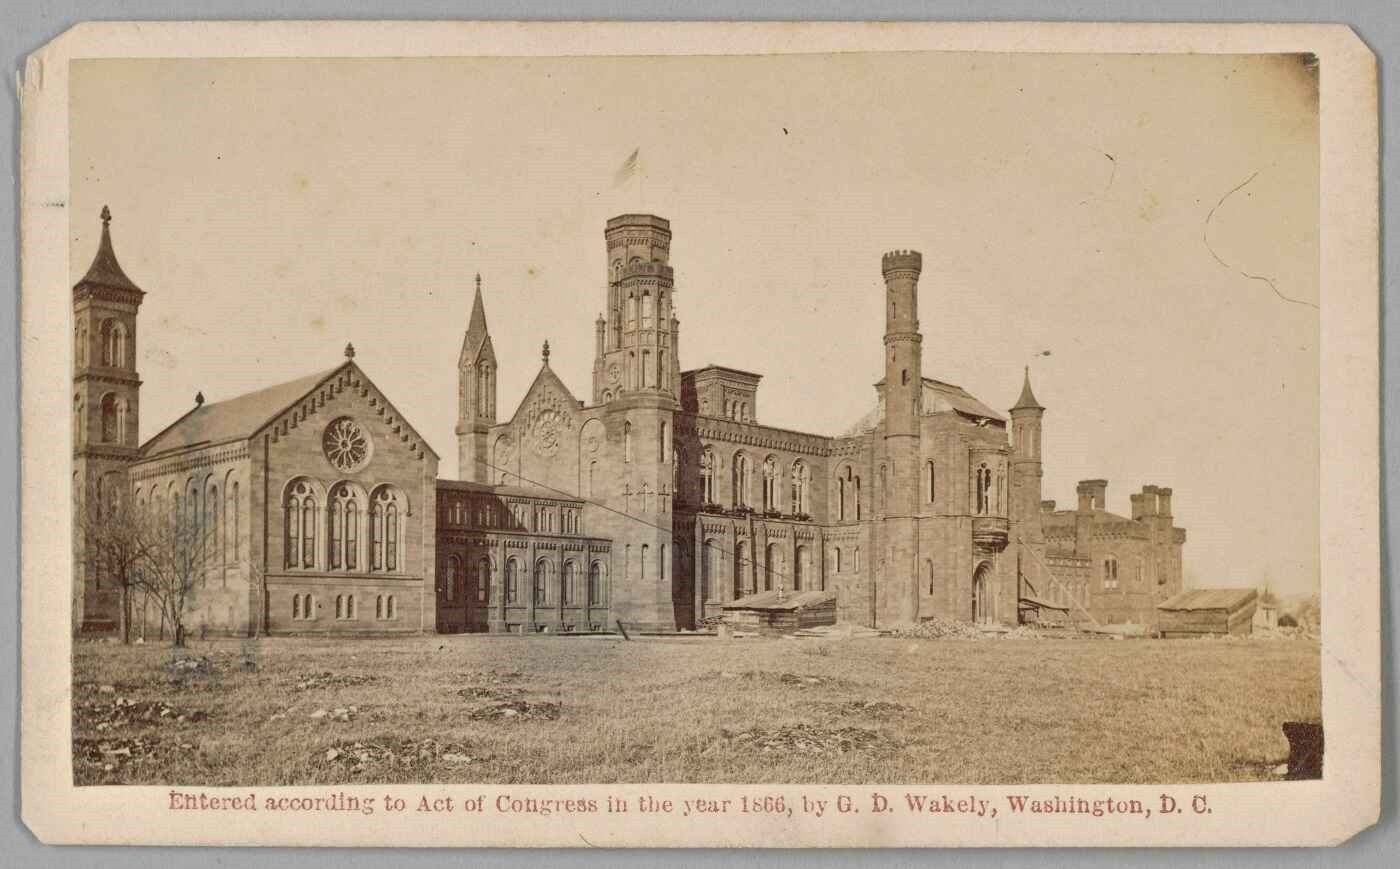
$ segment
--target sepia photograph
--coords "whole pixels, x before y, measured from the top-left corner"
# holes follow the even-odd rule
[[[1324,778],[1333,745],[1325,736],[1323,602],[1349,577],[1324,571],[1323,61],[1312,51],[1237,52],[868,50],[801,53],[378,57],[75,57],[66,68],[68,330],[71,419],[25,447],[72,463],[68,609],[71,783],[78,791],[147,785],[162,812],[232,813],[290,786],[327,813],[374,812],[373,785],[514,786],[477,809],[503,816],[622,812],[590,784],[905,786],[858,802],[865,811],[998,817],[1205,814],[1201,791],[1094,791],[1091,786],[1271,784],[1278,800]],[[751,790],[685,802],[685,813],[835,814],[839,807]]]

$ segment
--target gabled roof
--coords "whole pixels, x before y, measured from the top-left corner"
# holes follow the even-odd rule
[[[340,366],[218,402],[198,405],[170,426],[150,439],[141,449],[143,457],[152,457],[159,454],[201,445],[246,439],[342,369],[353,363],[348,360]]]
[[[929,378],[923,378],[923,389],[922,402],[924,415],[942,412],[955,412],[967,417],[988,419],[1005,422],[1006,417],[975,397],[959,386]],[[884,419],[884,403],[881,399],[872,410],[868,412],[848,430],[847,436],[858,435],[876,428]],[[880,387],[885,384],[882,378],[875,386]]]
[[[833,602],[838,594],[833,590],[788,591],[781,593],[775,590],[770,590],[754,593],[724,604],[722,608],[726,610],[739,609],[783,610],[784,611],[804,609]]]
[[[508,485],[499,485],[456,480],[438,479],[436,483],[439,490],[446,489],[464,491],[474,494],[553,501],[562,501],[583,504],[588,500],[581,496],[568,494],[549,488]]]
[[[361,378],[362,390],[372,391],[371,401],[379,414],[392,419],[395,433],[414,450],[439,458],[427,441],[408,424],[392,404],[353,361],[353,347],[347,345],[345,362],[335,368],[210,404],[200,404],[144,444],[141,449],[142,459],[209,445],[251,439],[290,412],[328,382],[344,374],[350,379]]]
[[[115,256],[110,234],[111,212],[105,204],[100,215],[103,226],[99,246],[93,261],[84,277],[73,287],[76,289],[84,285],[109,288],[144,294],[137,285],[126,276]]]
[[[1258,596],[1257,590],[1253,588],[1214,588],[1210,589],[1193,589],[1180,592],[1157,605],[1157,609],[1181,611],[1212,610],[1234,611],[1255,601]]]
[[[567,386],[548,364],[548,342],[545,342],[544,360],[536,377],[526,391],[509,421],[514,422],[523,409],[527,407],[535,394],[542,389],[552,387],[560,392],[570,408],[575,409],[581,406],[579,400],[575,398]]]

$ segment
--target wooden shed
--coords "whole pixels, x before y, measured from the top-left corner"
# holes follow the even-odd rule
[[[1197,637],[1213,635],[1250,635],[1258,599],[1258,592],[1252,588],[1219,588],[1215,589],[1194,589],[1180,592],[1157,605],[1159,634],[1164,638],[1183,637]]]
[[[723,621],[737,631],[749,631],[765,635],[791,634],[801,629],[836,624],[836,591],[813,590],[796,592],[763,591],[737,599],[723,605]]]

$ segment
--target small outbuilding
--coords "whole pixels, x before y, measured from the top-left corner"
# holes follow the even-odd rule
[[[796,592],[765,591],[745,596],[723,605],[723,622],[737,631],[746,631],[772,636],[791,634],[803,629],[836,624],[836,592],[832,590],[812,590]]]
[[[1243,636],[1251,633],[1259,593],[1253,588],[1187,589],[1157,604],[1159,634],[1165,638],[1235,635]]]

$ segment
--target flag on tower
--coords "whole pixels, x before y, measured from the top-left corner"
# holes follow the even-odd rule
[[[614,187],[620,186],[633,177],[641,174],[640,149],[639,146],[630,154],[615,173],[614,182]]]

